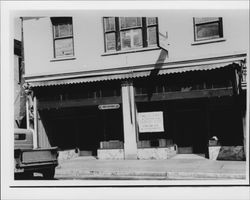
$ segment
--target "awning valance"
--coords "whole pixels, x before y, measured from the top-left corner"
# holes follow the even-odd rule
[[[118,80],[135,78],[155,76],[156,75],[163,75],[177,73],[181,73],[193,71],[205,71],[210,70],[227,67],[232,67],[238,65],[240,65],[241,61],[240,60],[236,61],[230,61],[217,63],[207,64],[199,64],[187,65],[181,66],[183,65],[170,66],[166,65],[157,67],[157,66],[149,70],[150,69],[143,69],[145,70],[140,69],[132,70],[124,72],[122,71],[117,71],[109,74],[105,73],[87,75],[86,74],[79,77],[79,75],[75,77],[70,76],[66,76],[58,78],[59,77],[51,78],[49,80],[45,78],[43,79],[39,78],[29,79],[27,77],[26,81],[31,85],[29,86],[34,87],[51,86],[60,85],[72,84],[83,83],[87,83],[101,81]]]

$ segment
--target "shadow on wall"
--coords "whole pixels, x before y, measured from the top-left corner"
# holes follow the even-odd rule
[[[161,51],[157,60],[154,66],[154,68],[151,72],[149,78],[150,79],[155,78],[158,74],[163,65],[165,60],[168,56],[168,52],[165,50],[161,49]],[[151,83],[150,85],[150,81],[146,82],[148,83],[147,87],[148,91],[147,90],[148,96],[148,100],[150,100],[152,96],[154,87]]]

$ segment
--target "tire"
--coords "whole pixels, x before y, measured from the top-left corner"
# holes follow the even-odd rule
[[[43,178],[49,180],[55,179],[54,178],[55,172],[55,168],[50,168],[43,170],[42,175],[43,173]]]
[[[26,172],[28,171],[21,173],[16,173],[15,176],[15,180],[28,180],[33,179],[34,175],[33,177],[33,172]]]

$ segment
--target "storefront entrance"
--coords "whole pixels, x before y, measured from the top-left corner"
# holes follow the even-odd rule
[[[189,109],[191,110],[180,110],[176,111],[175,131],[174,136],[174,140],[178,147],[178,153],[186,153],[205,154],[207,151],[207,141],[205,125],[204,114],[205,113],[200,110],[195,110]]]
[[[107,110],[104,111],[99,109],[98,106],[91,106],[87,107],[69,108],[53,109],[40,111],[40,117],[42,120],[46,134],[50,146],[57,146],[61,150],[67,150],[74,149],[79,150],[81,155],[90,155],[97,156],[97,151],[100,147],[100,142],[104,141],[115,140],[123,141],[123,133],[122,116],[121,109]],[[39,130],[41,134],[44,133],[42,129],[39,125]],[[44,138],[40,137],[40,143],[44,142]]]

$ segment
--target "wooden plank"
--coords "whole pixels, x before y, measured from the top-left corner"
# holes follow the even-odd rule
[[[184,99],[204,98],[206,97],[209,98],[213,97],[232,96],[233,94],[233,89],[231,88],[222,88],[220,89],[214,89],[194,91],[180,92],[173,92],[157,94],[152,94],[152,95],[149,100],[149,98],[148,95],[141,95],[135,96],[135,101],[138,102],[157,101],[171,100]]]
[[[41,110],[43,109],[58,108],[75,107],[90,106],[98,105],[103,104],[117,104],[122,103],[122,101],[121,97],[103,97],[105,98],[95,99],[75,99],[59,101],[54,100],[44,101],[38,101],[38,109]]]
[[[37,123],[38,127],[37,126],[38,130],[38,147],[42,148],[46,148],[51,147],[50,143],[48,139],[48,136],[45,129],[44,124],[44,123],[41,118],[39,112],[38,113],[38,125]]]

